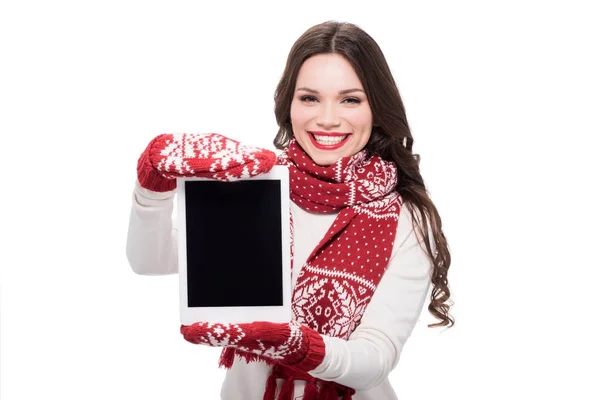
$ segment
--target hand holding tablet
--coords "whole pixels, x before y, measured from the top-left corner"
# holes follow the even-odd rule
[[[186,340],[195,344],[201,344],[216,347],[226,347],[237,350],[239,355],[243,357],[249,362],[259,359],[264,361],[268,364],[280,363],[304,371],[314,370],[322,361],[325,354],[325,344],[321,336],[313,329],[294,321],[287,323],[273,323],[260,321],[247,324],[229,324],[200,322],[187,326],[182,326],[181,332]],[[230,368],[234,358],[228,356],[226,351],[220,361],[223,366]]]
[[[239,142],[216,133],[195,133],[189,134],[180,133],[176,134],[162,134],[155,137],[148,145],[140,157],[137,164],[138,179],[142,187],[155,192],[162,192],[174,190],[176,186],[175,178],[188,177],[201,177],[224,181],[232,181],[241,178],[255,176],[269,171],[275,163],[276,157],[272,151],[242,144]]]

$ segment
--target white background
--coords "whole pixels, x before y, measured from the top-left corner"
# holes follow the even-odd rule
[[[151,138],[163,132],[215,132],[269,148],[276,131],[272,97],[291,45],[308,27],[328,19],[353,21],[373,36],[385,53],[403,97],[426,184],[442,216],[453,257],[449,276],[457,325],[448,330],[426,328],[434,320],[425,309],[391,378],[400,399],[597,399],[600,352],[598,342],[599,214],[597,137],[600,133],[600,5],[598,1],[304,1],[276,3],[175,1],[3,1],[0,10],[1,71],[0,148],[2,165],[1,328],[1,399],[217,399],[223,374],[216,366],[219,350],[186,343],[179,333],[177,276],[145,277],[134,275],[125,259],[125,242],[137,158]]]

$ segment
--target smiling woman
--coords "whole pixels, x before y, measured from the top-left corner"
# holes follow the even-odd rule
[[[199,176],[228,181],[259,175],[270,170],[275,163],[289,168],[290,185],[292,245],[292,320],[283,324],[266,321],[232,324],[203,321],[180,327],[183,337],[190,343],[223,347],[220,364],[227,369],[221,393],[222,399],[279,400],[299,399],[392,400],[397,398],[388,378],[413,330],[433,283],[428,310],[440,321],[431,327],[452,325],[447,274],[451,260],[440,217],[427,192],[419,170],[419,157],[411,151],[413,141],[400,95],[384,57],[376,42],[357,25],[328,21],[308,29],[293,45],[275,95],[275,115],[279,128],[273,144],[282,154],[242,144],[217,134],[158,135],[139,157],[126,252],[133,270],[141,274],[164,274],[177,271],[177,246],[171,217],[177,177]]]

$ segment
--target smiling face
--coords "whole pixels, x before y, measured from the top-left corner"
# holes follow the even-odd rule
[[[354,155],[365,147],[370,137],[372,126],[372,113],[363,87],[351,64],[340,54],[319,54],[309,58],[300,66],[290,111],[290,118],[295,139],[316,164],[323,166],[332,165],[341,158]]]

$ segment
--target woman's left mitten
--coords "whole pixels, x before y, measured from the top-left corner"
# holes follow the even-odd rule
[[[248,361],[253,356],[271,363],[280,363],[304,371],[311,371],[321,364],[325,355],[325,345],[322,336],[314,330],[295,321],[287,323],[255,322],[242,324],[228,324],[201,322],[181,327],[181,332],[186,340],[195,344],[201,344],[216,347],[225,347],[234,348],[245,354],[249,354]]]

